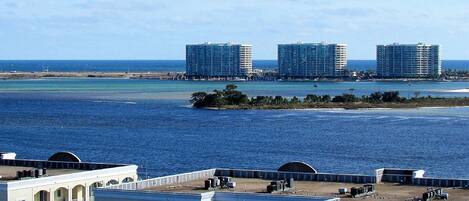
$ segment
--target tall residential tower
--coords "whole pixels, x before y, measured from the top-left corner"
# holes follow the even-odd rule
[[[186,72],[189,78],[206,77],[244,77],[249,75],[252,71],[252,46],[243,44],[219,43],[206,43],[202,44],[186,45]]]
[[[441,75],[442,68],[441,65],[439,45],[428,45],[420,43],[418,44],[399,44],[395,43],[390,45],[377,45],[377,74],[379,77],[398,78],[422,78],[437,77]]]
[[[278,56],[279,76],[286,78],[300,78],[323,77],[335,77],[342,76],[347,65],[347,45],[345,44],[310,43],[298,43],[294,44],[278,44]]]

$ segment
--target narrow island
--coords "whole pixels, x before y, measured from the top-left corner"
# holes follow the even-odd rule
[[[413,98],[401,97],[398,91],[378,92],[371,93],[370,95],[357,96],[351,93],[345,93],[337,96],[309,94],[302,99],[295,96],[291,98],[287,98],[280,96],[258,96],[249,98],[246,94],[237,90],[237,85],[229,84],[222,90],[215,90],[211,93],[203,92],[196,92],[192,94],[190,101],[194,108],[217,109],[303,109],[326,108],[360,109],[363,108],[408,108],[431,107],[446,107],[469,106],[469,97],[443,97],[421,96],[417,92]]]

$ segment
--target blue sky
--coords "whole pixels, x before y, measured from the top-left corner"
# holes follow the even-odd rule
[[[0,59],[181,59],[185,59],[185,43],[197,43],[206,41],[217,42],[229,41],[253,44],[254,59],[276,59],[276,48],[278,43],[327,41],[333,43],[345,43],[349,45],[349,59],[375,59],[375,45],[394,42],[407,43],[423,42],[441,45],[443,59],[469,59],[469,1],[463,0],[231,0],[74,0],[0,0]]]

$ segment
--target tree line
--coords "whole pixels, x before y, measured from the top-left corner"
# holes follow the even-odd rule
[[[247,95],[237,90],[237,86],[233,84],[229,84],[222,90],[215,90],[211,93],[203,92],[196,92],[192,94],[190,102],[197,108],[205,108],[212,107],[216,108],[224,106],[240,105],[249,106],[264,106],[268,105],[272,106],[291,105],[306,105],[332,103],[352,103],[356,102],[380,104],[381,103],[403,103],[424,101],[430,99],[443,99],[441,98],[434,98],[430,96],[423,97],[419,97],[420,93],[416,92],[415,97],[409,98],[401,97],[398,91],[379,92],[375,92],[368,95],[358,96],[351,93],[346,93],[336,96],[324,95],[308,94],[303,98],[299,98],[295,96],[291,98],[288,98],[280,96],[257,96],[249,98]]]

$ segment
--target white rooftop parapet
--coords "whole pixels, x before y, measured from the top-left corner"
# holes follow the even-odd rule
[[[16,158],[16,153],[12,152],[0,152],[0,159],[11,160],[15,160]]]

